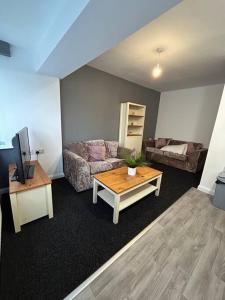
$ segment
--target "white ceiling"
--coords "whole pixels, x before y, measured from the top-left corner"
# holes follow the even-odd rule
[[[18,1],[12,0],[0,0],[0,40],[8,41],[11,45],[11,49],[12,57],[8,57],[0,56],[0,67],[5,68],[18,69],[28,71],[34,71],[36,66],[42,58],[49,55],[49,54],[77,17],[88,2],[90,0],[37,0],[39,1],[23,0]]]
[[[139,29],[181,1],[182,0],[106,0],[40,0],[36,1],[26,0],[14,1],[16,0],[0,0],[0,40],[4,40],[11,43],[12,57],[8,57],[0,56],[0,68],[4,68],[17,69],[25,71],[37,72],[62,78],[66,76],[87,63],[114,46],[131,34]]]
[[[155,20],[135,33],[115,47],[88,64],[91,66],[141,85],[161,91],[179,89],[225,82],[225,0],[185,0]],[[167,50],[161,55],[161,65],[163,69],[163,75],[157,79],[153,79],[151,75],[151,71],[157,60],[157,56],[154,50],[158,47],[163,47]]]
[[[182,0],[106,0],[89,0],[82,12],[71,25],[58,42],[48,55],[43,58],[37,68],[39,72],[63,78],[78,69],[103,53],[107,50],[112,48],[131,34],[144,26],[181,1]]]
[[[8,0],[6,1],[0,1],[1,6],[0,13],[0,19],[1,23],[0,30],[0,39],[5,40],[14,45],[25,48],[27,47],[34,48],[40,40],[55,18],[61,8],[65,4],[65,0],[40,0],[36,1],[24,0],[17,1],[13,0]]]

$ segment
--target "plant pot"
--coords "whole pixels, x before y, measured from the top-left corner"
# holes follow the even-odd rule
[[[134,168],[128,167],[128,175],[133,176],[137,175],[136,174],[136,168]]]

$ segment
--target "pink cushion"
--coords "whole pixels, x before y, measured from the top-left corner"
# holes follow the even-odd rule
[[[88,149],[89,159],[87,159],[91,162],[99,161],[103,161],[105,160],[105,156],[106,152],[105,146],[95,145],[88,145]]]

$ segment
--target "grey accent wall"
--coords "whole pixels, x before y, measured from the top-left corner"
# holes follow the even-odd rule
[[[73,141],[102,138],[107,140],[118,140],[119,136],[119,127],[120,103],[128,101],[146,105],[146,113],[144,137],[154,137],[155,133],[158,110],[160,98],[160,93],[154,90],[149,89],[130,82],[88,66],[85,66],[60,81],[61,95],[62,128],[63,144]]]

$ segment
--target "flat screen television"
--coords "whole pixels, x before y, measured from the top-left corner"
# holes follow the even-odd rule
[[[26,182],[26,179],[33,178],[34,170],[34,165],[30,163],[31,161],[31,155],[29,141],[28,128],[26,127],[16,133],[12,140],[12,144],[14,149],[14,155],[16,166],[17,167],[14,175],[11,180],[16,180],[23,184]]]

